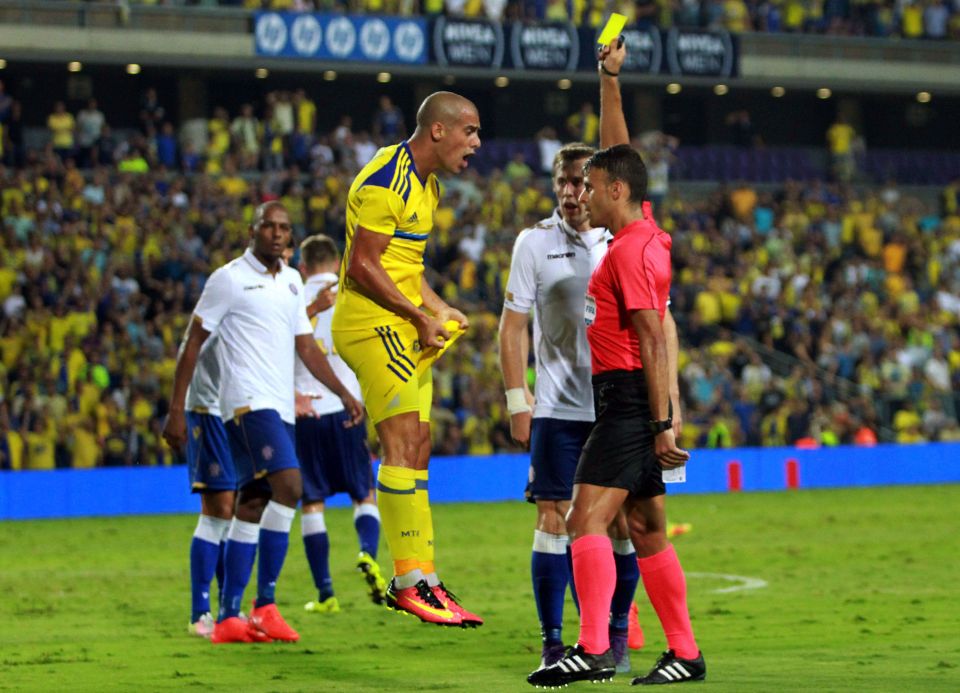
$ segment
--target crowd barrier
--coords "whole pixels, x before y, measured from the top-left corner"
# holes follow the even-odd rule
[[[802,450],[791,448],[760,448],[694,451],[684,484],[669,484],[668,493],[703,493],[769,491],[791,489],[946,483],[960,482],[960,443],[935,443],[920,445],[882,445],[874,447],[839,447]],[[0,472],[0,520],[198,512],[200,502],[189,493],[185,467]],[[483,502],[522,499],[528,472],[529,457],[521,453],[486,456],[437,457],[431,462],[430,493],[433,502]],[[330,499],[329,506],[346,506],[350,500],[342,495]]]

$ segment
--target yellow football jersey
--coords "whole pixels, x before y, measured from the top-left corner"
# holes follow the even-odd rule
[[[403,295],[418,307],[422,305],[421,284],[424,271],[423,257],[426,244],[433,227],[433,218],[439,199],[439,182],[432,173],[423,181],[417,172],[407,142],[382,148],[360,172],[349,189],[346,219],[346,250],[340,272],[340,281],[332,324],[334,331],[353,330],[404,323],[406,319],[381,306],[358,291],[354,283],[346,277],[346,269],[357,227],[393,237],[381,258],[382,266]]]

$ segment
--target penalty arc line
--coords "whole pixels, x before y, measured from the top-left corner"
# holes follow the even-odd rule
[[[765,580],[758,578],[728,574],[701,572],[689,572],[685,574],[692,578],[701,578],[720,579],[730,582],[739,583],[727,587],[711,590],[712,593],[723,594],[739,591],[765,588],[769,585]]]

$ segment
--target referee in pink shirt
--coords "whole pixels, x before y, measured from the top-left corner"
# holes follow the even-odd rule
[[[671,275],[671,238],[656,225],[645,201],[647,172],[639,153],[629,146],[617,79],[626,49],[615,44],[601,52],[601,144],[607,146],[586,161],[583,199],[593,226],[607,226],[615,235],[588,285],[584,315],[591,352],[596,421],[579,460],[567,526],[571,542],[574,578],[580,600],[581,623],[579,640],[555,665],[531,673],[527,682],[539,686],[561,686],[574,682],[612,679],[615,669],[608,634],[609,603],[615,587],[616,569],[606,528],[624,506],[644,586],[662,625],[669,647],[647,675],[633,679],[635,685],[680,683],[705,679],[706,667],[692,630],[686,599],[685,576],[672,545],[667,541],[663,472],[684,466],[690,454],[678,447],[671,415],[670,368],[677,354],[676,328],[668,308]]]

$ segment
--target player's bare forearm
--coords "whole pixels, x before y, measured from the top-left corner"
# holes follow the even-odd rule
[[[501,317],[499,333],[500,349],[500,364],[505,390],[526,387],[525,371],[527,362],[524,344],[527,333],[528,315],[505,308]]]
[[[424,307],[432,313],[436,315],[444,309],[449,307],[431,287],[424,276],[421,280],[421,294]]]
[[[615,42],[601,50],[600,65],[598,69],[600,82],[600,147],[605,148],[620,144],[629,144],[629,136],[622,105],[622,97],[618,78],[625,56],[625,47]]]
[[[641,360],[648,389],[648,398],[653,420],[662,421],[669,417],[669,383],[667,345],[659,316],[655,310],[639,310],[630,315],[639,339]]]
[[[199,318],[193,317],[187,337],[178,357],[174,375],[174,384],[169,406],[170,410],[184,411],[186,394],[195,371],[196,365],[202,345],[211,334],[203,328]]]
[[[665,314],[662,326],[666,342],[667,354],[667,362],[669,385],[669,395],[672,408],[672,415],[674,426],[674,431],[678,439],[682,433],[683,427],[683,414],[681,409],[678,368],[679,348],[678,334],[675,321],[668,306]]]
[[[357,227],[347,262],[346,275],[362,293],[382,307],[417,324],[423,322],[423,312],[403,295],[382,265],[381,257],[392,237]]]
[[[168,413],[161,435],[171,448],[178,450],[183,448],[186,444],[185,402],[187,390],[194,374],[200,350],[210,333],[204,329],[199,318],[194,317],[191,323],[186,340],[178,356],[174,377],[174,386],[169,405]]]
[[[424,275],[421,281],[421,294],[424,307],[438,320],[442,323],[452,320],[457,321],[461,329],[465,329],[469,327],[469,318],[458,309],[451,306],[444,301],[428,284]]]
[[[332,369],[326,357],[318,347],[312,335],[308,334],[296,335],[295,342],[296,352],[311,374],[340,398],[349,392]]]
[[[666,344],[667,356],[667,365],[669,381],[669,391],[671,399],[679,398],[679,385],[678,368],[679,346],[678,334],[675,321],[669,308],[667,308],[662,324],[662,328]]]

